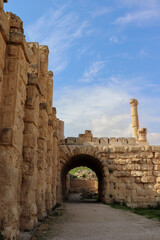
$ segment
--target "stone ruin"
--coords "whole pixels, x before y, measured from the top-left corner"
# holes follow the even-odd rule
[[[147,128],[139,129],[138,115],[137,106],[138,102],[134,98],[130,102],[131,106],[133,138],[95,138],[88,129],[84,134],[80,134],[78,138],[70,138],[64,139],[64,122],[60,120],[56,117],[56,108],[52,108],[53,82],[53,73],[48,70],[48,57],[49,51],[47,46],[41,46],[37,43],[27,43],[24,36],[23,29],[23,21],[17,16],[10,12],[5,13],[3,9],[4,2],[8,0],[0,0],[0,236],[7,240],[15,240],[19,239],[19,232],[33,229],[39,221],[37,220],[42,220],[51,210],[57,202],[62,202],[66,194],[66,178],[69,171],[73,168],[79,166],[86,166],[92,169],[96,174],[98,178],[99,197],[102,202],[110,203],[114,201],[127,204],[130,207],[142,207],[155,206],[160,204],[160,146],[150,146],[147,142],[146,136]]]

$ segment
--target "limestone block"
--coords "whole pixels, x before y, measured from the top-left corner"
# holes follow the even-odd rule
[[[39,122],[39,108],[34,109],[26,108],[25,111],[24,121],[30,123],[34,123],[38,128]]]
[[[37,141],[38,149],[45,149],[46,145],[45,139],[38,138]]]
[[[153,164],[160,165],[160,159],[152,159]]]
[[[3,60],[5,56],[6,47],[6,43],[3,36],[1,32],[0,33],[0,43],[1,41],[0,48],[0,53]],[[0,66],[1,66],[1,65],[0,64]],[[2,68],[3,70],[3,67]]]
[[[156,180],[157,183],[160,183],[160,177],[157,177]]]
[[[136,153],[134,152],[139,152],[143,149],[139,146],[130,146],[129,148],[130,152]]]
[[[141,171],[141,165],[139,164],[134,164],[134,169],[139,171],[140,169]]]
[[[0,0],[0,10],[2,10],[4,6],[4,1],[2,0]]]
[[[112,137],[110,138],[109,139],[109,144],[116,143],[117,143],[117,139],[113,137]]]
[[[47,136],[48,130],[47,126],[43,125],[45,126],[41,125],[39,128],[39,137],[42,138],[46,138]]]
[[[131,138],[127,138],[128,144],[132,145],[136,144],[136,138],[132,137]]]
[[[93,136],[92,141],[94,144],[99,144],[100,142],[99,138],[95,137],[94,138]]]
[[[160,171],[153,171],[153,175],[157,177],[160,177]]]
[[[143,176],[141,179],[142,183],[151,183],[155,182],[155,177],[151,176]]]
[[[36,154],[34,149],[26,147],[27,148],[23,148],[23,155],[24,161],[30,161],[28,162],[32,161],[35,155]]]
[[[34,164],[31,160],[30,162],[26,161],[28,162],[24,161],[23,164],[22,168],[23,172],[23,175],[26,175],[33,176],[34,172]]]
[[[109,138],[105,137],[99,139],[101,145],[102,144],[108,144],[109,142]]]
[[[139,177],[144,175],[143,171],[131,171],[131,176],[138,177]]]
[[[14,14],[10,12],[8,12],[6,13],[9,21],[10,25],[11,28],[16,29],[20,32],[23,33],[23,23],[21,19],[17,16]]]
[[[24,134],[24,137],[23,146],[26,147],[34,148],[36,145],[36,137],[30,134]]]
[[[155,157],[157,160],[158,158],[160,163],[160,153],[160,152],[155,152]]]
[[[128,143],[127,138],[121,138],[123,137],[119,138],[121,137],[118,138],[118,143],[127,144]]]
[[[142,164],[141,166],[141,170],[152,170],[153,169],[153,165],[151,164]],[[155,169],[153,170],[157,170],[159,169]]]
[[[155,190],[159,190],[160,192],[160,184],[158,183],[159,184],[155,184],[154,187]]]
[[[126,160],[124,159],[119,159],[118,162],[118,164],[122,165],[126,164]]]
[[[19,61],[14,59],[6,59],[6,65],[5,63],[4,73],[6,74],[10,74],[10,75],[15,73],[16,71],[17,75],[20,71],[20,68]]]
[[[160,171],[160,165],[154,165],[154,170],[156,171]]]
[[[151,146],[152,151],[155,152],[160,152],[160,146]]]
[[[76,138],[72,137],[68,137],[66,140],[66,143],[69,144],[75,144],[76,142]]]
[[[26,99],[26,106],[27,106],[31,108],[38,108],[39,102],[39,94],[37,88],[34,86],[28,86],[26,90],[27,94]],[[38,98],[38,101],[35,100]]]
[[[36,137],[40,136],[39,135],[39,130],[37,126],[33,123],[25,122],[25,125],[24,134],[30,134]]]

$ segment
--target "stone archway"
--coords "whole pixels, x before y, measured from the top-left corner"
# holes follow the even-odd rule
[[[66,177],[69,171],[74,168],[77,167],[81,166],[85,166],[89,168],[95,172],[97,176],[98,180],[98,186],[99,200],[102,201],[103,201],[104,195],[103,197],[105,187],[104,186],[104,179],[105,175],[103,166],[100,161],[96,158],[90,155],[86,154],[81,154],[71,157],[71,159],[62,167],[61,174],[62,192],[62,196],[64,200],[66,196]]]
[[[59,166],[57,188],[57,195],[58,197],[56,201],[61,202],[65,199],[66,195],[66,179],[68,172],[72,169],[76,167],[83,166],[85,166],[89,168],[95,172],[97,176],[98,180],[98,186],[99,200],[103,202],[105,201],[105,195],[107,190],[106,181],[106,171],[108,171],[105,164],[103,162],[103,157],[101,153],[96,149],[91,146],[87,146],[87,147],[82,145],[77,147],[78,146],[67,146],[63,145],[60,149],[59,156]]]

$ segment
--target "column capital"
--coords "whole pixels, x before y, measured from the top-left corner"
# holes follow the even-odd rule
[[[134,98],[130,99],[130,105],[133,106],[137,106],[138,104],[138,100]]]

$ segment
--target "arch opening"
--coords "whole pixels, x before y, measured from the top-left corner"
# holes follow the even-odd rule
[[[103,202],[104,196],[104,183],[105,173],[104,168],[101,162],[96,158],[90,155],[84,154],[78,154],[80,155],[76,155],[70,158],[68,162],[63,165],[61,172],[61,178],[62,194],[62,198],[64,202],[67,198],[67,176],[70,170],[74,168],[83,166],[86,167],[90,168],[96,175],[98,179],[98,199]]]

